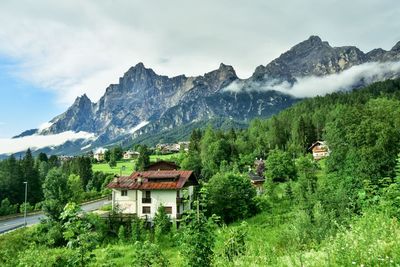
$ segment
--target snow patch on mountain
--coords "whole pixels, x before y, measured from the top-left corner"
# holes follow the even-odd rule
[[[144,121],[140,123],[131,129],[130,129],[129,133],[133,133],[132,134],[134,133],[148,124],[149,124],[149,121]]]

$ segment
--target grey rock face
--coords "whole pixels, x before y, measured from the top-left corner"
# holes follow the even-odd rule
[[[296,78],[310,76],[323,76],[341,72],[354,66],[369,62],[375,62],[396,61],[400,60],[400,42],[395,45],[390,52],[382,49],[375,49],[366,54],[357,48],[353,46],[335,47],[331,47],[328,42],[324,42],[317,36],[311,36],[310,38],[296,45],[276,59],[267,65],[257,67],[252,77],[253,81],[264,81],[270,79],[275,79],[278,81],[287,81],[291,83],[295,82]]]
[[[270,90],[239,91],[235,93],[223,89],[235,82],[254,85],[266,83],[278,83],[282,82],[295,83],[297,78],[309,76],[323,76],[340,72],[360,64],[368,62],[400,61],[400,41],[389,51],[377,48],[365,54],[355,46],[332,47],[317,36],[312,37],[298,44],[267,65],[257,67],[254,73],[249,79],[240,80],[237,76],[233,67],[221,63],[218,69],[196,77],[177,76],[172,78],[157,74],[151,69],[145,67],[142,62],[131,68],[119,79],[119,83],[110,85],[101,99],[96,103],[92,103],[86,95],[77,98],[73,105],[64,113],[54,118],[50,127],[41,131],[40,134],[53,134],[71,130],[95,133],[98,137],[93,145],[106,145],[120,140],[124,140],[144,134],[149,134],[163,130],[170,129],[196,121],[205,120],[217,117],[223,117],[241,121],[248,121],[255,117],[268,117],[293,104],[298,100],[288,95]],[[149,122],[148,125],[135,132],[131,130],[140,123],[145,121]]]

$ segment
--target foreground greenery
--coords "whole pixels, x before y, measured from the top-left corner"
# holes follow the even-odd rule
[[[185,214],[179,228],[174,223],[170,225],[166,214],[161,207],[152,228],[139,218],[123,218],[117,213],[103,220],[93,215],[80,215],[75,204],[65,203],[71,196],[56,193],[72,187],[77,178],[67,176],[58,168],[47,174],[43,189],[50,219],[36,227],[20,230],[0,237],[0,266],[11,266],[222,266],[400,266],[400,138],[400,79],[375,84],[351,93],[340,93],[305,100],[267,120],[253,120],[248,129],[223,131],[208,127],[205,131],[197,130],[192,132],[189,151],[178,158],[183,169],[193,169],[201,184],[191,211]],[[315,163],[307,149],[318,138],[327,141],[332,155]],[[257,195],[247,176],[249,170],[263,173],[266,177],[263,194]],[[256,158],[265,158],[265,166],[256,168],[253,163]],[[141,168],[147,164],[148,159],[142,159]]]

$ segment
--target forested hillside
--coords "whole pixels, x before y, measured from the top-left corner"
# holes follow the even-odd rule
[[[233,129],[226,131],[209,127],[204,131],[195,129],[191,134],[189,151],[180,155],[181,168],[194,170],[200,182],[197,198],[193,205],[199,209],[185,214],[179,228],[168,223],[168,217],[162,208],[158,209],[153,227],[147,228],[141,219],[135,218],[124,222],[111,216],[106,221],[91,215],[81,217],[73,203],[66,206],[60,216],[52,216],[53,220],[18,234],[0,237],[0,264],[8,266],[31,263],[30,258],[36,258],[35,267],[42,264],[55,265],[59,261],[65,265],[114,266],[351,266],[396,266],[400,264],[400,157],[400,80],[388,80],[351,92],[344,92],[305,100],[267,120],[254,119],[247,129]],[[331,152],[329,157],[315,162],[308,148],[317,140],[325,140]],[[257,194],[249,179],[249,171],[258,172],[266,178],[262,194]],[[254,160],[262,158],[266,165],[255,167]]]
[[[93,173],[91,159],[83,156],[63,161],[54,155],[49,157],[44,153],[40,153],[35,159],[32,155],[29,149],[25,154],[23,158],[17,159],[12,155],[4,160],[0,161],[0,216],[5,215],[13,214],[24,211],[25,186],[23,182],[27,182],[27,211],[29,212],[34,210],[38,211],[52,204],[46,196],[49,192],[49,188],[53,182],[62,175],[61,181],[65,181],[65,187],[58,195],[65,194],[64,205],[71,200],[78,202],[100,197],[104,182],[110,179],[105,174],[98,172]]]

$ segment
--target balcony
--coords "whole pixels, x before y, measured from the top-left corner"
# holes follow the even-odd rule
[[[151,203],[151,198],[142,198],[142,203],[146,203],[147,204]]]

